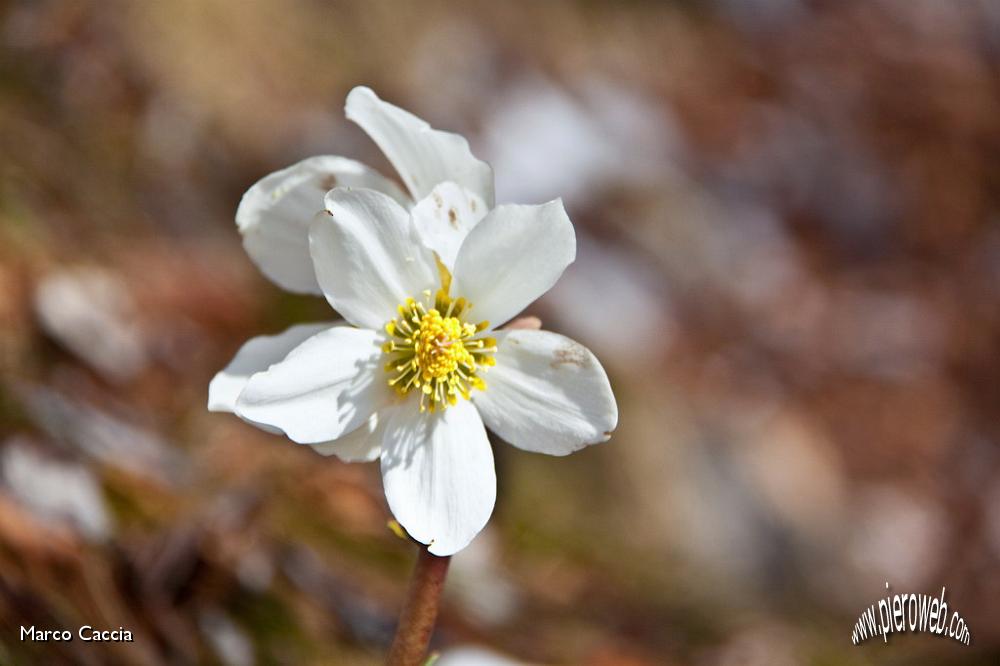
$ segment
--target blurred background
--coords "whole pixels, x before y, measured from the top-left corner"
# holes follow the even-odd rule
[[[307,156],[326,153],[354,157],[393,173],[370,139],[343,118],[343,96],[357,83],[470,140],[475,153],[495,166],[499,200],[535,204],[561,195],[577,227],[579,259],[530,313],[593,348],[607,368],[620,403],[620,426],[611,442],[560,460],[496,445],[500,496],[488,530],[454,560],[436,643],[448,665],[504,662],[573,665],[997,664],[1000,644],[1000,2],[917,0],[712,0],[677,2],[397,2],[243,1],[105,2],[24,0],[0,4],[0,664],[380,664],[416,550],[390,533],[377,465],[345,465],[205,409],[208,382],[247,338],[330,317],[323,300],[286,294],[263,278],[245,255],[233,219],[240,196],[256,179]],[[858,613],[886,594],[885,582],[896,592],[939,594],[969,622],[973,645],[910,633],[853,647],[849,637]],[[133,630],[136,643],[30,643],[17,640],[20,625],[74,630],[84,624]]]

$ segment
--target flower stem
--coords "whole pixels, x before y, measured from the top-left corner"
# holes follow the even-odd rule
[[[421,546],[395,636],[387,660],[387,666],[423,666],[436,620],[441,594],[443,589],[450,557],[440,557],[430,554],[425,546]]]

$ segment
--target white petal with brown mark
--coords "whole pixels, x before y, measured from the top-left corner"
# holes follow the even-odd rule
[[[483,199],[474,193],[452,182],[448,182],[437,185],[429,195],[417,203],[412,212],[413,221],[425,245],[434,251],[449,270],[453,269],[460,246],[470,231],[487,214],[487,207]]]
[[[606,373],[597,359],[587,348],[564,336],[547,331],[514,330],[496,332],[498,347],[495,366],[485,375],[487,390],[473,393],[473,399],[487,427],[509,443],[526,450],[554,455],[567,455],[588,445],[606,441],[617,425],[618,415],[617,405]]]
[[[321,294],[309,256],[308,231],[314,215],[324,209],[324,193],[337,186],[360,187],[381,191],[402,204],[409,199],[396,185],[360,162],[337,156],[318,156],[309,158],[267,176],[256,183],[244,194],[236,214],[236,221],[248,254],[266,276],[281,287],[293,292]]]

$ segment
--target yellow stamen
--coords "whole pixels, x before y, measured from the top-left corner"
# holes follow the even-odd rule
[[[417,388],[421,394],[420,410],[433,412],[457,404],[458,398],[469,399],[472,389],[485,390],[487,384],[477,375],[495,364],[496,339],[491,337],[476,337],[490,326],[486,321],[475,324],[464,321],[462,315],[472,308],[464,298],[452,299],[445,288],[434,294],[425,291],[422,302],[410,298],[398,308],[399,317],[388,322],[384,329],[391,339],[383,344],[382,351],[390,357],[384,369],[393,376],[387,382],[402,396]]]

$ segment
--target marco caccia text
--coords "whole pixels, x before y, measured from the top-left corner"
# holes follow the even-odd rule
[[[120,627],[116,629],[98,629],[88,625],[84,625],[77,630],[75,637],[84,642],[134,642],[132,631]],[[60,630],[46,629],[36,629],[35,626],[28,627],[20,626],[20,641],[47,642],[51,641],[68,642],[74,639],[74,633],[67,629]]]

